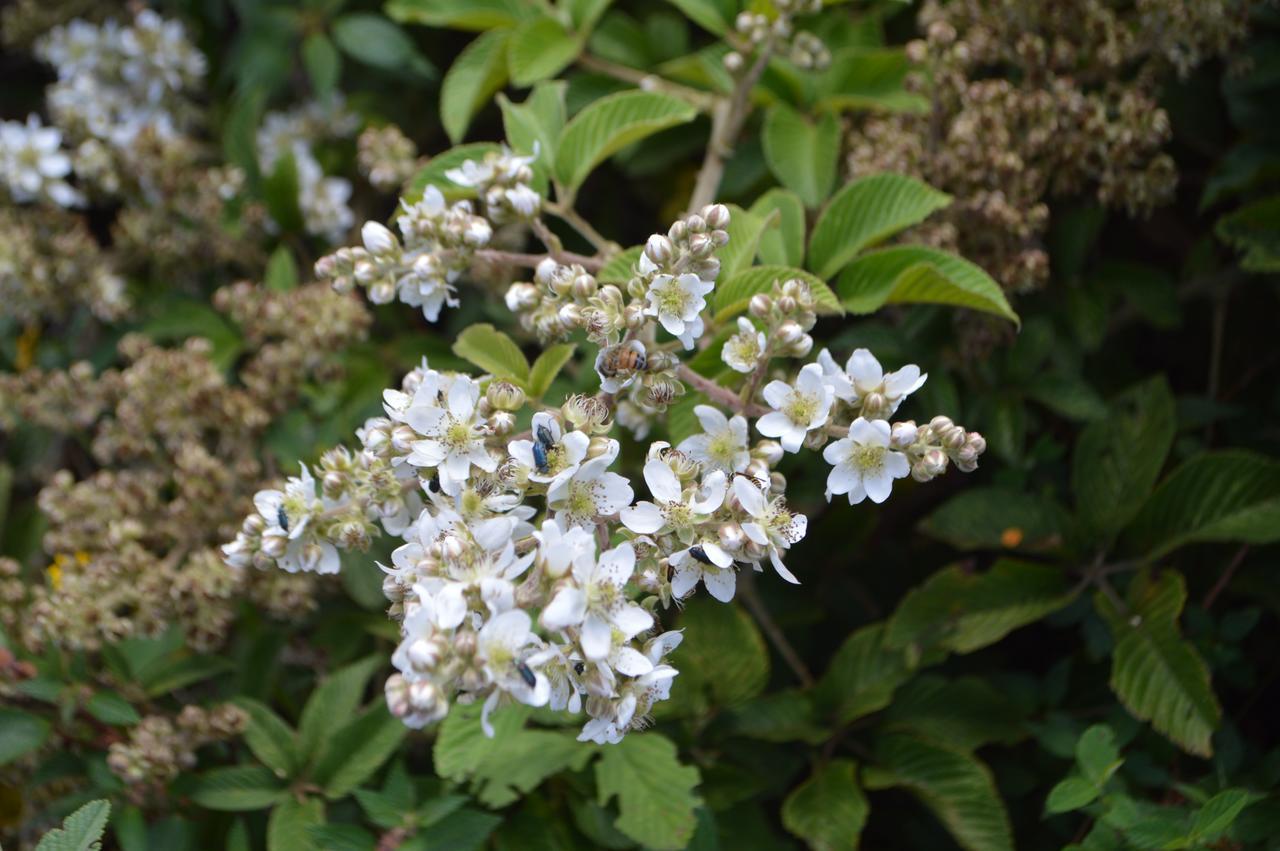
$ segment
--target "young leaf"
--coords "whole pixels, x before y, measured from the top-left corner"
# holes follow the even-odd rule
[[[569,32],[555,19],[544,15],[524,22],[513,33],[508,44],[508,66],[512,83],[522,88],[553,77],[575,60],[582,47],[583,39]]]
[[[728,205],[731,215],[730,223],[726,230],[729,235],[729,242],[716,253],[720,261],[720,276],[726,280],[742,269],[750,266],[755,257],[761,237],[767,231],[777,226],[778,218],[776,214],[770,213],[760,216],[748,212],[735,205]]]
[[[864,783],[868,789],[904,787],[919,797],[943,824],[960,846],[971,851],[1013,851],[1013,841],[1008,816],[989,769],[974,756],[945,745],[912,736],[893,734],[880,737],[876,747],[877,770],[864,773]]]
[[[1045,809],[1046,814],[1058,814],[1079,809],[1094,801],[1100,793],[1100,788],[1080,777],[1072,776],[1066,778],[1055,785],[1051,790],[1046,800]]]
[[[451,141],[456,144],[464,137],[474,115],[507,81],[507,47],[510,30],[494,29],[481,35],[469,44],[456,59],[444,77],[440,94],[440,112],[442,124]]]
[[[245,742],[253,754],[280,777],[291,777],[299,766],[297,736],[287,723],[265,704],[247,697],[240,697],[234,702],[248,715],[248,723],[244,735]]]
[[[188,794],[195,803],[207,809],[226,811],[243,811],[263,809],[287,797],[289,792],[269,769],[255,765],[216,768],[192,778]]]
[[[799,279],[808,284],[814,300],[816,312],[821,315],[839,315],[844,313],[836,296],[824,282],[807,272],[796,268],[777,266],[764,265],[747,268],[729,278],[722,279],[717,285],[714,295],[715,322],[721,323],[746,310],[752,296],[758,293],[768,293],[776,282],[784,282],[791,279]]]
[[[1095,786],[1101,788],[1122,764],[1116,744],[1114,732],[1106,724],[1099,724],[1091,727],[1083,733],[1077,742],[1075,750],[1077,762],[1084,778]]]
[[[0,765],[4,765],[25,754],[40,747],[48,738],[51,727],[47,720],[20,710],[5,708],[0,708]]]
[[[1171,474],[1159,485],[1136,516],[1125,537],[1128,548],[1153,560],[1189,543],[1212,541],[1238,541],[1243,543],[1264,544],[1280,540],[1280,461],[1240,449],[1202,453],[1190,459]]]
[[[280,292],[291,290],[297,287],[298,279],[298,270],[291,251],[287,246],[282,244],[273,252],[268,261],[264,276],[264,285],[269,289]]]
[[[994,314],[1015,322],[1019,321],[999,285],[977,266],[953,254],[921,246],[896,246],[870,252],[848,264],[840,276],[837,287],[843,305],[855,314],[871,313],[887,303],[922,303],[952,305]]]
[[[670,127],[692,121],[697,111],[685,102],[669,95],[635,90],[628,90],[596,100],[579,112],[566,126],[557,153],[555,172],[560,182],[571,190],[576,190],[595,167],[625,146]]]
[[[914,178],[897,174],[883,173],[863,177],[846,184],[832,199],[818,218],[809,241],[809,266],[820,278],[829,279],[865,248],[875,245],[903,230],[921,222],[934,212],[949,205],[951,197]]]
[[[615,826],[636,842],[659,851],[685,848],[693,834],[696,823],[695,810],[699,802],[693,791],[699,782],[698,769],[680,764],[674,744],[658,733],[650,732],[642,736],[628,736],[619,743],[602,749],[595,771],[599,805],[604,806],[616,795],[621,813]]]
[[[1068,584],[1059,569],[1011,559],[1000,559],[986,573],[974,574],[953,566],[937,572],[921,586],[908,593],[888,623],[885,641],[891,647],[906,647],[912,644],[935,646],[955,653],[968,653],[997,642],[1014,629],[1034,622],[1068,604],[1072,598]]]
[[[394,71],[412,70],[424,77],[434,77],[436,72],[433,66],[419,54],[411,38],[395,23],[382,15],[374,13],[348,13],[339,17],[333,22],[332,31],[334,42],[349,56],[371,66]]]
[[[783,186],[794,191],[809,208],[817,208],[829,196],[836,177],[840,130],[838,120],[832,115],[823,115],[815,124],[782,102],[774,104],[766,114],[762,138],[765,158],[771,171]]]
[[[536,13],[536,6],[523,0],[389,0],[384,9],[388,16],[403,23],[415,23],[430,26],[480,32],[514,26]]]
[[[764,264],[798,267],[803,266],[805,254],[805,212],[803,203],[795,193],[783,188],[773,188],[758,198],[748,212],[760,218],[776,211],[779,217],[777,226],[766,230],[761,234],[758,251],[760,259]]]
[[[1144,575],[1135,579],[1128,593],[1128,611],[1122,611],[1102,593],[1095,596],[1095,604],[1110,628],[1115,641],[1111,678],[1112,689],[1133,716],[1146,721],[1189,753],[1205,757],[1212,756],[1211,736],[1221,720],[1221,710],[1211,688],[1209,669],[1194,648],[1179,635],[1177,620],[1186,600],[1185,581],[1179,572],[1166,571],[1155,581]]]
[[[530,370],[526,389],[531,398],[539,399],[546,394],[557,375],[572,358],[576,349],[576,344],[557,344],[548,347],[537,358]]]
[[[811,777],[793,790],[784,802],[781,813],[782,822],[788,831],[804,839],[814,851],[834,851],[857,848],[862,829],[869,814],[869,806],[857,779],[857,764],[849,760],[837,759],[817,769]]]
[[[262,185],[263,199],[271,217],[284,232],[297,232],[302,230],[304,222],[299,205],[299,180],[296,163],[292,151],[287,151],[278,158],[269,174],[265,175]]]
[[[316,95],[322,98],[329,96],[336,86],[341,75],[342,61],[337,49],[327,35],[321,32],[314,32],[305,39],[302,46],[302,55],[303,63]]]
[[[530,369],[527,359],[513,340],[503,332],[486,323],[468,326],[451,346],[454,353],[497,378],[512,379],[523,386],[529,381]]]
[[[525,155],[532,155],[537,151],[534,167],[547,170],[554,161],[559,141],[566,119],[565,94],[568,85],[562,81],[550,81],[536,85],[522,104],[513,104],[503,95],[498,95],[498,102],[502,111],[507,140],[514,150]]]
[[[689,680],[680,683],[680,695],[674,696],[680,703],[705,695],[714,705],[723,706],[739,703],[759,694],[768,682],[770,659],[763,639],[750,616],[739,607],[720,604],[703,597],[690,600],[680,618],[679,625],[684,631],[684,640],[673,654],[673,663]]]
[[[131,725],[136,724],[141,720],[141,716],[133,706],[117,693],[110,691],[97,691],[86,703],[85,708],[93,717],[104,723],[114,725]]]
[[[112,805],[106,800],[95,800],[83,805],[64,820],[61,828],[55,829],[44,835],[36,846],[36,851],[92,851],[101,847],[99,843],[105,830]]]
[[[303,759],[313,764],[328,738],[355,713],[356,709],[361,703],[365,687],[372,675],[385,661],[380,655],[372,655],[330,674],[315,688],[303,709],[299,724],[299,752]]]
[[[324,824],[325,814],[323,801],[317,798],[305,798],[300,801],[290,795],[272,810],[267,827],[267,851],[328,851],[328,849],[313,843],[309,832],[310,828]]]
[[[842,726],[859,718],[888,706],[896,689],[909,679],[915,667],[903,651],[886,646],[884,642],[885,628],[883,624],[873,624],[857,630],[844,641],[817,686],[815,700],[819,711],[836,725]]]
[[[1072,485],[1080,518],[1094,531],[1105,536],[1119,531],[1137,514],[1155,483],[1174,438],[1176,419],[1173,397],[1163,376],[1157,376],[1131,388],[1112,401],[1108,418],[1087,425],[1076,442],[1072,464]]]
[[[390,714],[384,701],[379,700],[361,715],[344,724],[323,745],[311,778],[322,787],[326,796],[335,800],[346,795],[380,768],[402,742],[409,731],[403,722]]]
[[[1195,816],[1190,835],[1193,840],[1210,841],[1219,838],[1234,822],[1244,808],[1261,797],[1245,789],[1227,789],[1215,795],[1201,807]]]

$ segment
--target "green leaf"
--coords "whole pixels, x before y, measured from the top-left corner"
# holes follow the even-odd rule
[[[1190,836],[1195,840],[1207,841],[1216,839],[1229,829],[1244,808],[1262,797],[1243,789],[1227,789],[1215,795],[1201,807],[1195,816]]]
[[[212,769],[192,778],[188,795],[197,804],[208,809],[224,811],[241,811],[262,809],[288,797],[288,791],[269,769],[255,765],[244,765]]]
[[[1001,316],[1014,322],[1019,321],[999,285],[977,266],[953,254],[921,246],[896,246],[870,252],[858,258],[845,267],[838,281],[837,288],[844,306],[856,314],[871,313],[888,303],[919,303],[948,305],[968,308]]]
[[[61,828],[53,830],[44,835],[36,846],[36,851],[92,851],[101,847],[100,842],[105,830],[111,809],[109,800],[94,800],[80,807],[63,821]]]
[[[554,160],[559,141],[566,119],[565,94],[568,85],[562,81],[551,81],[537,84],[523,103],[514,105],[501,93],[497,99],[503,114],[505,134],[508,142],[515,151],[526,155],[532,155],[537,151],[537,159],[534,164],[535,168],[549,169]]]
[[[844,641],[815,689],[815,700],[819,710],[836,725],[841,726],[888,706],[896,689],[911,677],[916,666],[904,651],[885,645],[885,625],[873,624],[857,630]]]
[[[312,777],[323,789],[326,796],[333,800],[343,797],[376,772],[397,749],[407,734],[408,729],[401,720],[390,714],[384,701],[377,701],[361,715],[345,724],[323,743]]]
[[[956,653],[968,653],[997,642],[1013,630],[1034,622],[1068,604],[1073,598],[1062,571],[1056,568],[1010,559],[999,559],[986,573],[971,573],[957,566],[945,568],[932,576],[921,586],[908,593],[888,623],[885,641],[891,647],[905,647],[909,645],[934,646]]]
[[[572,28],[579,33],[589,34],[613,0],[564,0],[568,11]]]
[[[1173,397],[1163,376],[1156,376],[1127,390],[1111,402],[1108,416],[1087,426],[1077,441],[1073,455],[1072,484],[1079,516],[1089,528],[1102,535],[1109,535],[1122,529],[1137,514],[1155,483],[1174,438],[1176,419]]]
[[[440,97],[440,111],[442,124],[451,141],[456,144],[464,137],[474,115],[507,81],[507,48],[510,30],[494,29],[481,35],[464,48],[447,72],[442,83]]]
[[[1049,498],[1017,489],[997,487],[979,487],[964,490],[949,500],[922,521],[919,526],[922,532],[962,550],[995,549],[1017,549],[1038,550],[1060,547],[1063,530],[1067,522],[1065,512]]]
[[[372,674],[385,663],[384,657],[375,654],[332,673],[315,688],[303,709],[299,724],[299,752],[302,758],[314,764],[327,739],[352,717],[362,701],[364,690]]]
[[[407,68],[427,77],[435,76],[435,70],[426,59],[419,54],[413,40],[396,23],[381,15],[373,13],[347,13],[333,21],[332,30],[334,41],[345,53],[364,63],[387,70],[402,71]]]
[[[385,6],[385,11],[388,16],[403,23],[413,23],[479,32],[513,26],[535,14],[537,7],[522,0],[390,0]]]
[[[778,216],[772,213],[760,216],[748,212],[735,205],[728,205],[731,214],[730,223],[726,230],[730,241],[716,252],[721,264],[719,275],[726,280],[742,269],[751,265],[756,255],[760,240],[764,233],[777,225]]]
[[[337,49],[326,34],[319,32],[314,32],[305,39],[302,46],[302,60],[313,89],[318,97],[324,98],[332,94],[340,78],[342,61]]]
[[[1122,762],[1112,729],[1103,723],[1091,727],[1085,731],[1077,742],[1075,750],[1077,762],[1084,778],[1095,786],[1101,788],[1119,768]]]
[[[464,808],[453,812],[434,824],[428,832],[418,835],[427,838],[427,844],[417,848],[436,849],[448,849],[448,851],[470,851],[484,847],[487,839],[502,822],[503,817],[471,808]],[[409,846],[407,842],[402,848],[408,851]]]
[[[838,299],[825,282],[809,273],[793,267],[763,265],[748,268],[718,283],[714,296],[715,322],[721,323],[746,310],[752,296],[758,293],[768,293],[776,282],[784,282],[791,279],[799,279],[808,284],[814,300],[816,312],[821,315],[841,315],[843,310]]]
[[[270,256],[264,275],[264,284],[268,289],[279,292],[289,291],[297,287],[298,281],[298,270],[291,251],[286,245],[281,244]]]
[[[1046,800],[1045,809],[1046,814],[1058,814],[1079,809],[1094,801],[1101,792],[1098,787],[1082,778],[1072,776],[1061,781],[1052,788]]]
[[[508,64],[511,81],[516,86],[525,87],[553,77],[575,60],[583,45],[583,39],[569,32],[556,20],[546,15],[523,22],[513,33],[508,44]]]
[[[16,709],[0,708],[0,765],[6,764],[42,746],[47,739],[51,728],[49,722],[42,718]]]
[[[641,736],[628,736],[619,743],[602,748],[595,770],[599,805],[604,806],[617,795],[621,815],[616,822],[617,828],[636,842],[653,849],[684,849],[692,836],[697,822],[695,812],[699,802],[694,790],[700,781],[697,768],[680,764],[674,744],[660,734],[649,732]]]
[[[771,171],[783,186],[795,192],[808,208],[817,208],[828,197],[836,178],[840,133],[838,120],[832,115],[823,115],[815,124],[782,102],[774,104],[765,115],[762,139],[765,158]]]
[[[568,767],[581,768],[593,752],[591,747],[577,741],[572,733],[524,728],[530,710],[525,706],[512,706],[498,710],[491,718],[495,735],[491,738],[485,736],[480,723],[480,705],[456,706],[443,722],[433,751],[436,770],[441,777],[457,781],[470,781],[478,799],[490,807],[506,806],[537,787],[544,779]]]
[[[301,232],[304,226],[304,221],[299,205],[299,196],[300,186],[296,163],[292,151],[285,151],[276,161],[270,173],[265,175],[262,185],[263,200],[271,217],[281,230],[289,233]]]
[[[869,814],[869,806],[857,779],[857,764],[849,760],[837,759],[817,769],[811,777],[792,791],[783,804],[781,815],[783,825],[792,833],[802,838],[816,851],[834,851],[857,848],[860,835]]]
[[[524,386],[530,378],[530,367],[527,360],[516,343],[505,333],[486,323],[470,325],[459,335],[452,347],[454,353],[497,378],[512,379]]]
[[[271,813],[267,827],[267,851],[329,851],[312,842],[309,829],[324,824],[325,814],[323,801],[317,798],[305,798],[301,801],[291,796],[285,798]]]
[[[594,168],[624,147],[667,128],[692,121],[697,111],[685,102],[671,96],[652,92],[630,90],[600,98],[581,110],[566,126],[557,152],[555,172],[560,182],[572,192],[578,188]]]
[[[530,369],[527,389],[529,396],[534,399],[540,399],[546,394],[555,378],[575,354],[576,344],[557,344],[548,347],[540,354]]]
[[[779,217],[777,227],[767,229],[760,235],[758,255],[764,264],[802,267],[805,255],[805,212],[803,203],[795,193],[783,188],[773,188],[758,198],[748,212],[762,218],[776,211]]]
[[[950,832],[960,846],[971,851],[1013,851],[1013,840],[1005,806],[996,789],[990,770],[974,756],[946,745],[907,735],[891,734],[879,738],[875,751],[877,771],[863,773],[866,788],[904,787],[920,798]]]
[[[320,824],[307,826],[306,832],[313,846],[324,851],[376,851],[377,839],[371,833],[358,825],[348,824]]]
[[[886,729],[917,732],[968,750],[993,742],[1014,743],[1024,735],[1023,714],[1007,695],[985,681],[972,676],[951,680],[939,676],[924,675],[916,677],[904,685],[894,694],[892,703],[883,716]]]
[[[1127,610],[1122,611],[1101,592],[1095,598],[1096,607],[1110,627],[1115,643],[1110,683],[1114,692],[1134,717],[1151,723],[1153,727],[1191,754],[1207,757],[1212,755],[1211,736],[1221,720],[1221,710],[1211,688],[1209,669],[1191,644],[1181,638],[1176,621],[1186,601],[1185,581],[1179,572],[1166,571],[1155,581],[1142,574],[1134,580],[1127,594]]]
[[[1168,476],[1145,503],[1126,532],[1125,543],[1130,551],[1143,552],[1148,559],[1156,559],[1188,543],[1234,541],[1253,544],[1265,544],[1280,540],[1280,461],[1241,449],[1203,453],[1190,459]]]
[[[135,708],[127,701],[117,693],[110,691],[98,691],[92,695],[85,706],[86,710],[95,718],[104,723],[112,725],[133,725],[141,721],[141,717]]]
[[[952,197],[914,178],[899,174],[883,173],[862,177],[847,184],[834,196],[818,218],[809,241],[809,265],[820,278],[830,278],[865,248],[875,245],[903,230],[920,223],[934,212],[949,205]]]
[[[723,36],[729,29],[737,12],[737,4],[728,0],[667,0],[689,18],[713,35]]]
[[[1274,195],[1246,205],[1218,220],[1214,231],[1221,240],[1231,245],[1243,254],[1239,264],[1244,270],[1259,273],[1268,273],[1280,271],[1280,195]]]
[[[1027,391],[1028,396],[1057,413],[1070,419],[1081,421],[1090,421],[1100,419],[1106,416],[1107,410],[1106,404],[1094,389],[1082,377],[1058,374],[1037,376],[1033,384]]]
[[[427,186],[432,185],[441,191],[445,198],[451,201],[475,196],[475,189],[470,187],[461,187],[446,176],[446,172],[462,166],[465,161],[472,160],[482,162],[488,153],[500,151],[500,145],[487,142],[482,142],[456,146],[430,159],[415,175],[410,182],[405,197],[408,202],[412,203],[420,200]]]
[[[740,607],[721,604],[708,598],[695,596],[686,606],[678,623],[684,631],[684,640],[673,653],[673,663],[686,679],[673,686],[673,698],[681,704],[703,694],[714,706],[725,706],[743,702],[759,694],[768,682],[770,659],[764,641],[751,617]]]
[[[238,697],[234,703],[248,715],[248,722],[244,734],[245,742],[253,754],[280,777],[292,777],[299,766],[297,734],[290,726],[265,704],[247,697]]]
[[[904,83],[911,66],[902,48],[858,47],[847,47],[834,51],[831,63],[815,82],[817,110],[822,111],[871,110],[895,113],[923,113],[929,110],[928,98],[905,89]]]
[[[633,246],[622,251],[611,258],[596,275],[597,279],[600,283],[612,283],[618,285],[625,286],[633,275],[635,266],[644,250],[644,246]]]

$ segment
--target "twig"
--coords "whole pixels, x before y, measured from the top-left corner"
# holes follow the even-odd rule
[[[651,73],[584,54],[578,58],[578,64],[586,69],[602,73],[649,91],[660,91],[682,99],[704,112],[712,111],[719,99],[715,94],[670,81]]]
[[[774,647],[796,676],[804,688],[811,688],[815,682],[812,674],[771,616],[759,596],[755,585],[754,568],[748,567],[739,572],[737,591],[744,603]]]
[[[1247,544],[1241,546],[1231,561],[1210,590],[1205,596],[1202,603],[1202,607],[1207,610],[1211,607],[1221,593],[1227,586],[1240,566],[1248,552],[1250,548]]]
[[[771,345],[767,343],[757,365],[742,388],[740,399],[745,404],[751,404],[754,400],[755,394],[771,360]]]
[[[753,417],[757,417],[767,413],[767,409],[757,405],[743,402],[736,393],[729,389],[721,386],[716,382],[697,373],[685,364],[680,364],[677,369],[677,376],[683,381],[703,393],[711,400],[738,413]]]
[[[565,265],[577,264],[589,271],[597,271],[605,265],[604,259],[565,251],[556,251],[543,254],[512,252],[492,249],[483,249],[476,251],[476,257],[490,262],[532,268],[536,268],[541,262],[549,257]]]
[[[571,226],[601,254],[607,257],[620,252],[620,246],[602,235],[571,206],[567,204],[547,204],[545,209]]]

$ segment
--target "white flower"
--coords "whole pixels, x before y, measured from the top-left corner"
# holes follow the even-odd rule
[[[733,568],[733,558],[717,544],[706,541],[675,553],[669,558],[672,567],[671,590],[676,599],[689,595],[700,579],[709,593],[720,602],[729,602],[733,598],[736,588],[736,574]]]
[[[83,197],[64,181],[72,170],[71,158],[61,150],[61,132],[55,127],[44,127],[35,114],[29,116],[26,124],[10,121],[0,123],[0,179],[7,187],[14,200],[20,203],[35,201],[42,197],[48,198],[60,206],[69,207],[83,203]]]
[[[421,309],[425,318],[430,322],[436,322],[443,306],[457,307],[461,302],[456,298],[453,282],[457,272],[444,268],[434,254],[425,253],[417,257],[396,282],[396,287],[400,300],[404,303]]]
[[[757,421],[757,429],[765,436],[778,438],[784,449],[789,452],[798,452],[808,431],[823,426],[827,421],[833,399],[833,390],[823,379],[822,367],[817,364],[808,364],[800,370],[793,388],[782,381],[772,381],[764,388],[763,395],[774,411],[766,414]]]
[[[848,494],[849,504],[856,504],[869,497],[873,503],[883,503],[891,493],[893,479],[906,477],[910,472],[910,462],[904,453],[890,449],[891,428],[887,421],[858,418],[850,425],[848,436],[827,445],[823,452],[824,459],[833,466],[827,481],[828,501],[832,494]]]
[[[606,470],[617,456],[619,447],[616,441],[611,441],[604,454],[582,463],[570,478],[557,484],[547,495],[548,506],[556,512],[555,518],[562,527],[594,527],[599,518],[613,516],[629,504],[635,495],[628,480],[622,476]]]
[[[896,411],[906,397],[922,386],[927,378],[915,364],[909,364],[894,372],[885,373],[878,360],[864,347],[853,352],[842,371],[826,349],[820,352],[818,360],[826,380],[837,398],[853,403],[862,403],[864,415],[880,418],[888,417]]]
[[[445,172],[445,177],[457,185],[470,188],[474,188],[487,184],[494,179],[495,173],[493,164],[487,159],[480,162],[470,159],[466,159],[461,166],[450,169]]]
[[[447,408],[437,407],[432,400],[420,405],[417,399],[405,412],[406,422],[426,438],[415,443],[408,461],[415,466],[437,468],[442,489],[447,493],[456,494],[469,473],[472,464],[487,472],[494,472],[498,461],[487,451],[480,429],[481,423],[477,411],[480,388],[477,382],[465,376],[456,376],[446,394]]]
[[[520,520],[510,517],[497,517],[466,526],[456,526],[453,534],[460,538],[471,537],[470,546],[463,542],[458,556],[444,559],[444,577],[424,579],[424,586],[433,596],[440,613],[441,625],[448,629],[459,626],[465,619],[472,599],[476,597],[495,615],[515,607],[514,582],[532,563],[535,553],[516,556],[514,544],[514,532]]]
[[[799,580],[784,566],[779,554],[804,537],[807,530],[807,519],[804,515],[793,514],[786,509],[784,500],[780,497],[770,500],[758,483],[746,476],[735,476],[733,484],[733,493],[742,509],[752,519],[741,524],[744,533],[752,543],[766,550],[774,568],[783,579],[794,584],[799,584]],[[747,559],[758,565],[758,559]]]
[[[361,236],[364,246],[371,254],[378,255],[390,253],[398,247],[398,241],[393,233],[381,223],[373,221],[368,221],[362,226]]]
[[[767,340],[765,334],[757,329],[750,320],[740,316],[737,321],[739,331],[724,342],[721,354],[723,361],[731,368],[740,373],[749,374],[756,369],[767,346]]]
[[[590,441],[589,435],[579,430],[563,433],[558,419],[545,412],[538,412],[533,415],[531,428],[533,440],[515,440],[508,443],[508,452],[519,463],[530,470],[528,478],[532,481],[549,484],[548,491],[559,491],[577,472],[586,457]]]
[[[624,643],[653,626],[653,616],[642,607],[628,600],[623,594],[623,589],[634,572],[635,553],[631,543],[626,543],[603,553],[594,563],[578,562],[573,567],[572,582],[562,587],[540,615],[540,623],[546,629],[556,631],[581,625],[579,642],[586,660],[599,661],[615,656],[616,643]],[[643,663],[624,654],[621,666],[614,665],[623,674],[632,662],[640,673],[646,672],[652,667],[642,655]]]
[[[700,314],[706,305],[705,297],[714,287],[714,283],[704,282],[697,274],[683,273],[677,276],[661,274],[655,276],[649,286],[646,296],[645,315],[654,316],[670,334],[680,339],[686,350],[693,348],[693,341],[702,335],[703,323]]]
[[[620,518],[628,528],[640,534],[673,533],[687,544],[693,539],[693,529],[711,516],[723,503],[726,491],[726,476],[717,469],[706,476],[700,489],[691,491],[686,499],[679,481],[668,464],[658,459],[651,459],[644,466],[644,477],[656,502],[643,501],[621,511]]]
[[[531,654],[526,652],[527,647],[541,643],[531,631],[531,621],[528,614],[520,610],[512,610],[491,618],[477,634],[477,659],[483,663],[485,675],[499,688],[490,693],[482,708],[481,725],[486,736],[493,737],[495,733],[489,718],[502,693],[508,693],[521,702],[534,707],[546,705],[550,696],[549,680],[537,669],[554,654],[545,650]]]
[[[255,507],[266,522],[265,536],[280,536],[288,540],[285,552],[276,560],[280,567],[290,573],[313,572],[320,574],[337,574],[340,569],[340,557],[333,543],[306,535],[311,519],[324,510],[324,503],[317,497],[315,480],[306,466],[301,464],[301,476],[289,479],[284,490],[260,490],[254,497]]]
[[[596,539],[593,533],[581,527],[572,527],[564,531],[555,519],[545,519],[540,530],[533,533],[539,544],[539,552],[545,572],[553,578],[559,578],[580,565],[585,569],[595,562],[596,548]]]
[[[507,205],[522,218],[531,218],[536,215],[541,205],[542,199],[540,195],[527,185],[520,184],[512,188],[505,190],[504,194]]]
[[[745,470],[750,461],[750,454],[747,445],[748,430],[746,419],[738,414],[729,419],[718,409],[709,405],[696,405],[694,411],[703,429],[703,433],[686,438],[676,447],[696,460],[707,470],[719,470],[728,475]]]

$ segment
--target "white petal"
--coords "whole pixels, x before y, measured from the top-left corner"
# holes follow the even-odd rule
[[[587,616],[580,634],[580,642],[583,652],[587,659],[594,661],[602,660],[608,657],[612,641],[612,630],[611,625],[597,614],[593,613]]]
[[[792,388],[784,382],[779,380],[774,380],[767,385],[762,392],[763,397],[770,406],[774,408],[782,408],[786,403],[792,392]]]
[[[569,586],[561,588],[540,615],[539,621],[544,628],[554,632],[582,623],[586,613],[586,595],[581,589]]]
[[[638,651],[630,647],[621,647],[616,651],[611,660],[613,666],[616,671],[627,676],[637,677],[651,672],[654,666],[652,662]]]
[[[853,352],[846,365],[846,370],[859,386],[870,388],[880,384],[883,379],[883,370],[877,359],[866,348],[859,348]]]
[[[646,609],[634,604],[628,604],[613,613],[612,618],[614,625],[629,639],[651,628],[653,624],[653,617]]]
[[[756,483],[746,476],[735,476],[733,484],[734,495],[747,513],[754,517],[758,517],[767,511],[767,504],[762,491]]]
[[[711,596],[721,602],[730,602],[734,596],[736,588],[736,573],[732,568],[716,570],[707,570],[703,572],[702,577],[704,585]]]
[[[656,532],[665,525],[665,518],[659,507],[648,501],[638,503],[634,506],[622,509],[619,514],[622,523],[631,530],[641,534],[651,534]]]
[[[658,459],[652,459],[647,462],[644,468],[644,478],[655,499],[664,502],[674,502],[681,500],[681,488],[678,480],[668,464]]]

